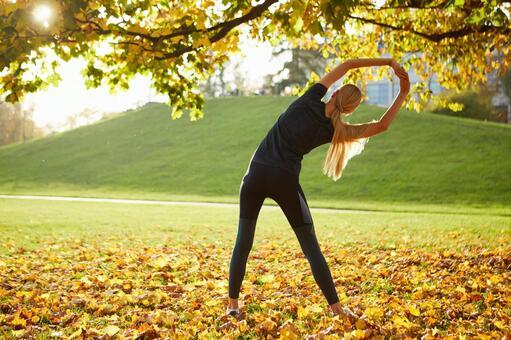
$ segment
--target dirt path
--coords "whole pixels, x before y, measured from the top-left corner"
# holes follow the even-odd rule
[[[150,200],[126,199],[100,198],[65,197],[57,196],[41,196],[19,195],[0,195],[0,198],[13,199],[49,200],[50,201],[65,201],[88,202],[101,202],[108,203],[131,204],[142,204],[165,205],[203,206],[238,208],[238,204],[230,203],[197,202],[187,201],[172,201]],[[346,213],[364,214],[371,213],[380,213],[376,211],[354,210],[348,209],[322,208],[310,208],[311,211],[323,212]],[[275,205],[263,205],[263,208],[268,209],[280,209],[280,207]]]

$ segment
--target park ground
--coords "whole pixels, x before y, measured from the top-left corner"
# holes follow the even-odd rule
[[[327,314],[326,303],[312,276],[307,262],[282,212],[264,207],[261,212],[241,294],[242,315],[240,319],[222,316],[226,307],[228,266],[236,234],[238,209],[230,207],[190,207],[1,199],[0,204],[0,225],[3,253],[0,259],[2,312],[0,319],[4,338],[15,338],[32,334],[40,338],[101,336],[124,337],[144,336],[151,337],[243,338],[280,337],[291,339],[312,336],[364,338],[373,336],[441,336],[478,335],[493,338],[509,334],[511,298],[509,270],[511,263],[511,218],[506,216],[427,213],[374,212],[365,214],[329,212],[313,212],[318,238],[331,269],[341,301],[367,320],[352,326]]]

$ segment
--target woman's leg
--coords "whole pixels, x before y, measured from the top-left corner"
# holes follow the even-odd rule
[[[229,272],[229,307],[234,308],[238,308],[238,299],[241,286],[245,273],[248,256],[253,244],[256,224],[260,210],[265,198],[263,194],[250,190],[256,179],[255,173],[248,173],[248,176],[245,176],[240,188],[240,212],[237,236],[230,263]]]
[[[292,188],[281,190],[275,193],[274,198],[281,208],[292,227],[299,242],[300,246],[310,265],[315,280],[330,306],[339,302],[330,270],[320,248],[315,232],[312,217],[301,186],[296,182]]]
[[[317,284],[323,293],[329,305],[332,305],[339,302],[334,283],[327,263],[322,253],[315,234],[314,225],[312,224],[305,224],[301,227],[293,228],[302,250],[310,265],[314,277]]]

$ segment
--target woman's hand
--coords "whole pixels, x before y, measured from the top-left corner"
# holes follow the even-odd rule
[[[340,64],[327,74],[323,76],[319,82],[324,85],[327,89],[336,81],[346,74],[349,70],[362,67],[383,66],[387,66],[391,64],[393,60],[389,58],[362,58],[358,59],[349,59],[345,61]]]

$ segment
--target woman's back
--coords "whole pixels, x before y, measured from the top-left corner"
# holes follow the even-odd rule
[[[301,169],[301,161],[304,155],[308,153],[313,149],[323,144],[330,142],[334,132],[334,128],[329,117],[325,117],[325,105],[321,100],[327,90],[322,84],[316,83],[307,90],[304,95],[295,100],[278,118],[276,122],[268,132],[252,156],[252,161],[256,162],[280,167],[294,174],[298,174]]]

